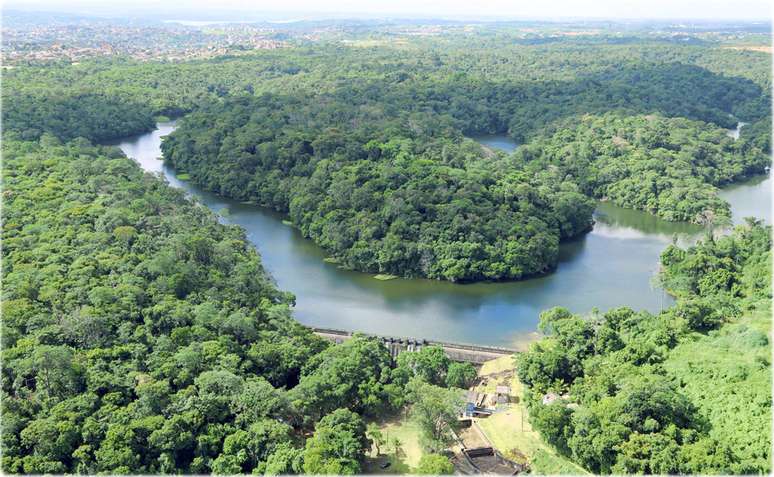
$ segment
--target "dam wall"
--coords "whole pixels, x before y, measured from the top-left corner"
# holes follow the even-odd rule
[[[396,359],[399,354],[405,352],[415,352],[427,346],[439,346],[443,348],[446,354],[451,360],[461,362],[469,362],[476,365],[504,356],[516,354],[517,350],[501,347],[494,347],[469,344],[435,341],[418,338],[378,335],[363,333],[363,335],[378,338],[388,349],[393,359]],[[353,336],[355,332],[328,328],[309,327],[316,335],[337,343],[341,343]]]

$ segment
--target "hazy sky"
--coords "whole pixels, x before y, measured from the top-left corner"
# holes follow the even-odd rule
[[[198,0],[5,0],[4,8],[31,10],[50,10],[83,13],[150,16],[154,11],[166,17],[178,11],[181,18],[216,17],[219,12],[230,17],[240,12],[249,13],[250,20],[265,13],[274,14],[295,14],[299,16],[406,16],[450,18],[468,17],[473,18],[493,17],[502,19],[579,17],[594,18],[673,19],[738,19],[771,20],[772,0],[511,0],[338,0],[274,0],[270,1]]]

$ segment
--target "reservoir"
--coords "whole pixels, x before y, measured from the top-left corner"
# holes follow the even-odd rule
[[[690,224],[666,222],[646,213],[624,209],[601,202],[595,213],[596,224],[590,233],[561,245],[558,269],[549,275],[517,282],[460,284],[421,279],[400,279],[380,281],[367,274],[339,269],[336,265],[324,262],[325,253],[311,241],[303,238],[298,230],[283,223],[281,215],[270,210],[220,197],[177,179],[173,171],[159,160],[161,137],[174,130],[174,122],[159,123],[157,130],[120,141],[117,145],[147,171],[161,173],[172,186],[181,188],[220,215],[222,222],[241,226],[260,253],[265,266],[282,290],[292,292],[296,297],[295,318],[303,324],[388,335],[520,348],[534,337],[540,312],[554,306],[564,306],[576,313],[587,313],[596,308],[602,311],[620,306],[656,312],[672,303],[671,298],[654,284],[660,253],[677,235],[682,241],[694,240],[702,230]],[[735,221],[746,215],[770,216],[771,179],[764,176],[723,191],[723,197],[731,202]],[[489,147],[506,149],[516,147],[507,137],[489,138]]]

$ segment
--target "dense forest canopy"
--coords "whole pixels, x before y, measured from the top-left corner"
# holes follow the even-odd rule
[[[221,194],[266,205],[287,213],[304,234],[323,246],[346,266],[366,271],[452,280],[513,279],[544,272],[556,264],[559,240],[580,234],[590,228],[593,203],[579,192],[577,186],[552,170],[529,175],[503,167],[499,158],[483,158],[480,146],[456,133],[453,118],[416,111],[385,112],[377,100],[352,108],[354,99],[343,93],[319,96],[310,101],[267,95],[251,100],[244,98],[229,100],[186,117],[182,128],[162,144],[166,159],[179,170],[188,171],[194,181]]]
[[[684,221],[703,224],[730,220],[729,205],[717,196],[717,187],[765,171],[772,161],[768,151],[746,137],[734,141],[725,131],[710,124],[679,118],[666,118],[654,115],[640,116],[624,116],[619,113],[600,116],[586,116],[554,125],[551,134],[532,141],[517,150],[515,165],[536,173],[552,166],[557,167],[579,184],[580,190],[592,197],[610,201],[620,206],[649,212],[671,221]]]
[[[656,214],[665,219],[712,225],[729,220],[728,204],[717,196],[717,186],[763,172],[770,161],[762,127],[767,121],[767,93],[751,79],[721,75],[699,66],[680,62],[607,65],[604,52],[592,59],[579,54],[577,46],[555,47],[554,55],[575,55],[591,63],[571,78],[549,74],[534,80],[495,78],[463,69],[442,78],[436,70],[427,74],[425,64],[350,78],[346,83],[328,80],[320,92],[268,93],[216,101],[187,116],[163,146],[167,161],[206,188],[227,196],[274,208],[289,215],[291,221],[344,266],[363,271],[458,281],[516,279],[548,271],[556,267],[558,242],[589,230],[594,197]],[[528,141],[511,161],[474,147],[461,137],[466,133],[507,131],[514,138]],[[754,130],[735,143],[721,127],[733,128],[740,119],[757,122]],[[469,55],[454,59],[466,66]]]
[[[710,236],[686,250],[671,244],[662,254],[661,283],[677,297],[677,305],[657,315],[621,308],[585,319],[558,307],[541,314],[541,329],[550,336],[533,345],[530,351],[517,358],[520,378],[529,386],[528,398],[533,425],[559,450],[593,472],[673,474],[730,473],[734,474],[767,473],[771,468],[771,378],[769,337],[771,322],[771,230],[752,218],[731,235],[718,238]],[[551,402],[543,399],[551,393],[559,398]]]
[[[334,347],[294,321],[288,309],[294,297],[276,289],[240,228],[220,225],[213,214],[141,169],[115,148],[95,147],[82,140],[63,143],[49,134],[32,143],[6,133],[4,143],[3,274],[2,469],[14,473],[210,473],[359,473],[367,443],[362,416],[384,415],[422,397],[406,397],[419,378],[431,388],[467,385],[472,367],[450,363],[440,348],[427,348],[410,361],[403,360],[393,367],[388,350],[376,339],[358,337]]]
[[[10,68],[3,74],[2,470],[11,473],[359,473],[374,435],[365,421],[409,408],[421,430],[423,446],[435,453],[447,448],[462,394],[476,373],[472,366],[452,362],[435,346],[393,360],[380,341],[359,336],[334,347],[292,320],[293,295],[277,289],[241,229],[220,224],[214,214],[140,168],[115,148],[92,144],[152,129],[156,115],[186,116],[164,146],[166,160],[207,189],[286,212],[294,224],[346,266],[357,269],[451,280],[514,279],[548,271],[557,263],[558,242],[588,231],[596,198],[677,220],[723,222],[729,207],[716,196],[716,187],[764,170],[770,159],[770,54],[664,41],[603,38],[521,41],[499,30],[489,34],[419,38],[396,43],[335,42],[182,63],[114,59]],[[623,308],[581,317],[556,308],[543,314],[540,327],[548,336],[517,359],[533,425],[554,448],[589,470],[602,473],[765,473],[770,471],[770,230],[752,219],[726,237],[709,236],[691,248],[667,247],[661,258],[660,283],[677,298],[677,305],[656,315]],[[509,134],[523,145],[510,156],[485,149],[464,136],[484,132]],[[433,453],[416,471],[449,471],[449,461]],[[749,122],[736,142],[724,134],[739,121]]]

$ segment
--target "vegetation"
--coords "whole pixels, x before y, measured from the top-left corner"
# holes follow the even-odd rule
[[[557,263],[559,242],[588,231],[595,199],[605,199],[670,219],[715,224],[728,217],[727,205],[716,197],[714,188],[762,170],[770,143],[770,55],[657,41],[616,39],[530,41],[501,33],[413,40],[400,46],[348,46],[335,42],[202,61],[141,63],[125,59],[17,67],[3,72],[2,471],[9,473],[318,473],[356,474],[366,469],[369,448],[404,450],[416,472],[449,473],[445,451],[466,388],[476,376],[471,366],[450,362],[440,348],[430,347],[392,361],[385,346],[360,334],[336,347],[318,338],[291,318],[292,294],[277,290],[241,229],[220,224],[217,216],[140,168],[114,148],[92,144],[152,129],[154,117],[187,115],[164,145],[165,157],[185,178],[220,194],[286,211],[293,225],[328,250],[331,261],[379,276],[420,276],[453,281],[518,279],[550,271]],[[528,388],[529,422],[555,450],[536,448],[564,470],[567,456],[592,472],[745,473],[770,472],[770,238],[768,229],[752,220],[727,237],[711,238],[685,250],[671,245],[662,256],[661,283],[677,297],[677,305],[656,316],[623,308],[583,319],[559,308],[543,313],[540,327],[550,335],[518,360],[519,378]],[[483,149],[464,135],[506,132],[525,145],[509,156]],[[365,424],[409,408],[413,421],[394,434]],[[739,120],[750,122],[737,142],[723,136]],[[493,418],[493,436],[507,435]]]
[[[184,198],[183,193],[146,174],[114,148],[95,147],[80,139],[65,143],[45,133],[38,142],[22,141],[8,133],[3,143],[5,183],[3,217],[4,250],[2,344],[3,470],[15,473],[175,472],[358,473],[368,443],[360,414],[373,416],[401,405],[402,384],[392,384],[389,354],[377,341],[357,337],[340,346],[331,347],[291,319],[289,306],[294,297],[275,288],[240,228],[219,225],[214,214]],[[314,435],[305,441],[304,434],[313,428]]]
[[[585,319],[556,308],[541,315],[541,328],[550,335],[519,358],[519,377],[529,388],[530,422],[556,450],[596,473],[767,473],[770,469],[771,370],[770,365],[771,231],[752,218],[731,235],[716,238],[709,234],[703,241],[685,250],[672,245],[662,253],[662,283],[679,299],[675,306],[657,316],[622,308]]]
[[[551,166],[558,167],[573,178],[585,194],[604,200],[609,200],[619,206],[647,211],[669,221],[686,221],[704,225],[723,224],[731,218],[728,204],[717,196],[717,187],[764,171],[771,161],[768,148],[762,149],[752,140],[742,139],[734,142],[723,129],[704,123],[678,118],[672,119],[659,116],[626,116],[608,114],[603,116],[588,116],[555,126],[555,132],[550,136],[536,140],[519,148],[516,156],[528,171],[538,171]]]
[[[165,147],[166,158],[191,181],[221,194],[288,212],[291,221],[345,267],[376,274],[460,281],[518,279],[550,271],[557,265],[559,241],[584,233],[591,225],[592,198],[604,198],[672,220],[721,221],[728,215],[726,203],[716,197],[714,187],[762,170],[770,132],[770,54],[635,38],[552,39],[548,42],[526,41],[505,30],[496,34],[450,36],[363,48],[335,42],[176,64],[122,60],[16,68],[5,72],[3,124],[30,140],[46,131],[66,140],[80,135],[94,141],[149,129],[155,116],[188,114]],[[536,141],[528,150],[532,168],[487,152],[465,139],[462,134],[507,133],[521,143]],[[733,128],[738,120],[749,122],[738,145],[722,139],[718,128]],[[595,115],[577,128],[566,128],[582,114]],[[664,145],[654,140],[667,128],[675,128]],[[577,150],[569,156],[560,145],[568,139]],[[611,163],[624,159],[628,167],[611,171]],[[641,118],[654,114],[661,119],[652,125]],[[544,163],[559,167],[534,174]]]
[[[404,413],[398,415],[390,416],[386,418],[382,417],[373,423],[379,427],[379,431],[384,437],[385,445],[380,447],[381,455],[369,461],[364,469],[365,473],[394,473],[409,474],[416,468],[425,452],[420,443],[420,430],[416,422]],[[386,461],[390,464],[386,469],[380,466]]]
[[[452,463],[446,456],[438,454],[426,454],[421,459],[419,465],[416,470],[416,474],[423,475],[449,475],[453,474],[454,468]]]
[[[576,186],[549,172],[528,176],[503,170],[495,175],[481,159],[481,148],[452,130],[451,118],[418,112],[410,113],[375,112],[383,106],[368,103],[356,109],[351,106],[352,99],[344,92],[308,101],[274,95],[229,100],[185,117],[180,128],[163,143],[165,158],[178,169],[186,170],[194,181],[220,194],[265,205],[288,213],[292,222],[347,267],[385,275],[423,276],[454,281],[516,278],[546,272],[556,265],[559,240],[585,232],[590,226],[593,203],[578,192]],[[348,124],[345,135],[341,123]]]
[[[421,442],[424,448],[432,452],[441,452],[449,446],[453,440],[450,430],[457,422],[457,418],[464,405],[463,394],[460,389],[449,389],[429,384],[420,378],[409,383],[408,390],[410,394],[411,410],[411,416],[418,423],[421,433]]]
[[[3,143],[5,180],[2,351],[3,470],[14,473],[111,472],[320,473],[360,473],[366,450],[371,447],[361,415],[380,415],[403,407],[404,383],[418,380],[411,367],[392,367],[387,350],[375,340],[356,337],[339,346],[330,346],[291,319],[288,307],[294,297],[275,288],[240,228],[219,225],[214,214],[194,204],[112,148],[95,147],[82,140],[63,143],[46,133],[34,143],[7,134]]]

